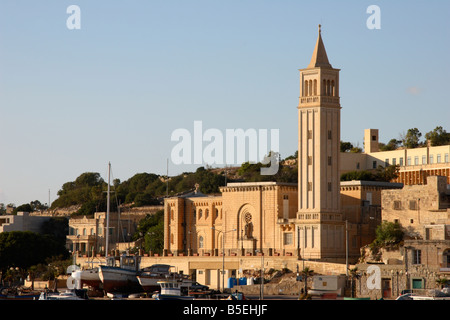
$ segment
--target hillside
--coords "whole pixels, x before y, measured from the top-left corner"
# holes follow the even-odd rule
[[[220,193],[219,187],[224,186],[226,182],[274,181],[283,182],[297,182],[297,167],[294,160],[281,161],[278,173],[272,176],[264,176],[260,174],[261,163],[251,164],[247,162],[238,167],[214,168],[199,167],[195,172],[186,172],[176,176],[168,177],[151,173],[138,173],[129,179],[122,182],[118,179],[113,180],[111,202],[111,210],[117,210],[117,205],[124,205],[128,208],[156,205],[162,204],[164,197],[177,195],[194,189],[196,184],[199,184],[200,191],[205,194],[215,194]],[[87,172],[80,175],[75,181],[64,183],[62,187],[58,192],[58,197],[51,205],[50,210],[62,212],[70,210],[78,215],[88,215],[98,211],[106,211],[106,196],[107,184],[101,177],[99,173]]]

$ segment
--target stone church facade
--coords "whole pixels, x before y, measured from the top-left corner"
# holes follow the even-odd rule
[[[267,182],[229,183],[220,189],[221,196],[206,196],[198,191],[182,196],[165,199],[165,230],[164,255],[236,255],[240,256],[253,255],[287,256],[292,255],[307,259],[344,262],[347,255],[355,260],[360,256],[360,248],[373,240],[375,226],[381,222],[381,190],[402,187],[398,184],[351,182],[341,183],[340,123],[339,70],[332,67],[328,59],[319,25],[319,33],[311,61],[307,68],[300,70],[300,95],[298,109],[298,184]]]

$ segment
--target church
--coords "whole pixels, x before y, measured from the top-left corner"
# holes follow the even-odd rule
[[[298,108],[298,184],[270,182],[229,183],[220,189],[221,196],[206,196],[197,189],[189,194],[165,199],[164,255],[211,256],[247,256],[252,255],[279,256],[289,256],[320,261],[344,262],[348,258],[354,262],[359,256],[361,247],[374,241],[376,226],[381,223],[381,191],[385,189],[399,189],[403,184],[365,181],[341,182],[340,121],[339,75],[340,69],[333,68],[329,61],[322,38],[321,29],[319,24],[318,36],[310,63],[305,69],[300,69],[300,95]]]

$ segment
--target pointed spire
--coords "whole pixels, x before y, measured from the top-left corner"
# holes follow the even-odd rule
[[[319,24],[318,32],[319,30],[319,32],[316,44],[311,61],[308,67],[308,68],[325,67],[332,68],[331,64],[329,62],[325,48],[322,40],[321,33],[321,25]]]

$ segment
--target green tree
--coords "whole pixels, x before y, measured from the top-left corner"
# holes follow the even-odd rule
[[[390,151],[395,150],[399,147],[398,146],[403,142],[396,139],[391,139],[387,144],[379,143],[379,147],[380,151]]]
[[[68,253],[64,245],[57,241],[52,236],[39,234],[31,232],[12,231],[0,233],[0,270],[5,270],[11,267],[16,267],[26,269],[36,264],[45,262],[46,258],[54,256],[59,256],[68,257]]]
[[[402,242],[404,236],[404,232],[401,227],[401,226],[398,222],[392,223],[394,222],[384,221],[376,229],[376,239],[374,240],[375,244],[379,247],[384,247],[389,246],[396,245]]]
[[[303,299],[308,299],[308,288],[307,283],[308,278],[313,276],[315,272],[308,267],[305,267],[300,273],[302,277],[302,281],[304,281],[304,288]]]
[[[353,144],[349,142],[345,142],[341,141],[340,144],[340,152],[349,152],[354,148]]]
[[[402,142],[404,147],[409,148],[416,148],[420,146],[421,145],[420,140],[420,139],[422,135],[418,129],[416,128],[410,128],[412,129],[408,129],[407,133],[402,138]]]
[[[434,130],[427,133],[425,135],[426,140],[430,142],[431,146],[437,146],[446,145],[450,144],[450,133],[448,133],[444,130],[442,126],[437,126]]]

